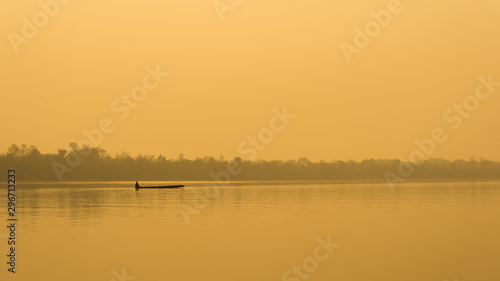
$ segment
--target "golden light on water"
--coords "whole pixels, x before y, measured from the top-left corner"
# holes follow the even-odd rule
[[[177,280],[273,280],[292,281],[361,280],[452,281],[500,280],[497,263],[500,258],[500,158],[498,125],[500,100],[500,10],[499,1],[360,0],[348,1],[220,0],[198,1],[127,1],[25,0],[0,3],[0,70],[2,95],[0,153],[0,177],[4,177],[0,194],[0,280]]]

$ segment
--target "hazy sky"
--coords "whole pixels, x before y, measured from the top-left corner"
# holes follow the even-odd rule
[[[430,137],[434,128],[443,128],[449,139],[438,145],[431,157],[458,158],[482,157],[500,161],[500,129],[500,87],[488,98],[482,100],[459,127],[456,112],[449,113],[447,122],[442,115],[468,97],[472,107],[479,75],[500,82],[500,1],[433,1],[427,0],[401,1],[398,13],[348,62],[340,47],[342,42],[355,46],[355,27],[362,29],[374,18],[369,12],[385,9],[391,1],[351,0],[282,1],[244,0],[220,18],[211,1],[131,0],[112,1],[75,0],[49,7],[52,17],[35,32],[25,27],[24,16],[33,24],[33,16],[43,24],[44,13],[37,0],[2,1],[0,5],[1,25],[0,61],[2,101],[0,150],[4,152],[11,143],[36,145],[42,152],[47,153],[85,139],[82,130],[97,129],[102,118],[109,118],[115,127],[113,133],[105,134],[100,146],[112,154],[125,151],[135,154],[162,154],[172,158],[183,152],[188,158],[205,155],[246,156],[238,152],[238,145],[268,126],[274,115],[273,109],[283,110],[297,116],[258,153],[257,158],[280,159],[303,157],[317,160],[407,157],[416,147],[414,140]],[[157,67],[170,74],[125,118],[112,110],[112,104],[123,95],[129,95],[134,87],[142,85],[147,66]],[[12,32],[25,40],[16,47],[12,44]],[[489,91],[484,86],[480,91],[484,95]]]

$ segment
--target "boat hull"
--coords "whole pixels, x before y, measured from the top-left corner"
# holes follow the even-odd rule
[[[183,185],[170,185],[166,186],[147,186],[141,187],[143,186],[137,187],[135,188],[137,189],[163,189],[176,188],[180,188],[185,186]]]

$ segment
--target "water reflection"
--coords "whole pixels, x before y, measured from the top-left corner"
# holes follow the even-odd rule
[[[301,212],[326,209],[330,209],[336,205],[344,205],[350,202],[358,202],[367,208],[379,208],[386,204],[415,204],[424,201],[428,204],[484,204],[499,199],[498,183],[479,182],[461,183],[448,182],[440,183],[410,183],[399,186],[396,192],[392,192],[385,184],[324,184],[264,185],[251,183],[222,186],[215,199],[209,199],[209,204],[202,212],[209,216],[215,212],[260,212],[283,205],[290,206],[290,211],[297,210]],[[55,217],[76,223],[88,223],[97,222],[100,218],[110,215],[118,217],[134,216],[134,214],[147,214],[153,211],[159,214],[177,213],[179,204],[191,204],[200,199],[196,197],[197,190],[203,192],[204,183],[197,183],[196,186],[179,189],[163,189],[137,190],[130,188],[129,183],[82,183],[78,184],[26,184],[20,185],[18,193],[22,203],[19,208],[19,215],[35,224],[39,216]]]
[[[183,189],[168,189],[136,190],[131,183],[112,183],[32,184],[19,184],[18,191],[20,225],[19,232],[24,266],[27,270],[18,275],[18,280],[36,280],[43,276],[53,280],[109,280],[109,271],[126,266],[127,272],[143,280],[168,280],[167,275],[173,280],[281,280],[281,273],[309,254],[318,236],[332,235],[343,247],[309,280],[434,280],[441,281],[446,276],[473,276],[472,280],[487,280],[488,276],[500,277],[492,268],[500,249],[500,219],[500,182],[474,182],[408,183],[399,185],[394,193],[385,183],[272,183],[238,182],[222,187],[216,197],[187,225],[178,209],[181,204],[193,205],[197,198],[197,191],[203,190],[204,182],[190,183]],[[4,189],[0,196],[6,198]]]

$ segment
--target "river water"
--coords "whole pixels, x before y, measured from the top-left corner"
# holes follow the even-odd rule
[[[7,188],[0,190],[0,250],[2,262],[0,280],[56,280],[72,281],[167,280],[270,281],[274,280],[407,281],[469,281],[499,281],[500,275],[500,182],[426,182],[401,184],[393,191],[384,183],[336,183],[234,182],[222,187],[204,191],[204,182],[187,182],[184,189],[134,190],[133,183],[115,182],[97,183],[21,183],[17,185],[16,260],[16,274],[8,273],[7,254]],[[163,184],[151,182],[142,185]]]

